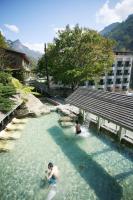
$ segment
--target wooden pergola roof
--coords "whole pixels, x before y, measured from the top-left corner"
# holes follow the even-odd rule
[[[120,126],[129,130],[133,131],[133,97],[122,94],[104,91],[98,90],[91,90],[87,88],[79,88],[71,94],[67,99],[66,97],[66,102],[82,109],[98,116],[103,118]]]

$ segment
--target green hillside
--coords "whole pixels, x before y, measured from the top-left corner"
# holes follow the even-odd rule
[[[128,20],[122,21],[124,22],[120,23],[113,29],[109,32],[104,34],[104,36],[111,38],[117,41],[116,49],[118,50],[122,50],[133,51],[133,14],[131,15],[126,19]]]

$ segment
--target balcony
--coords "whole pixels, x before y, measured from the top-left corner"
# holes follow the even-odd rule
[[[125,74],[124,73],[123,78],[129,78],[130,76],[130,74]]]
[[[129,86],[129,82],[125,82],[127,83],[123,83],[122,86]]]
[[[116,66],[113,66],[112,69],[114,72],[116,70]]]
[[[108,84],[107,82],[107,87],[109,88],[113,88],[114,84],[113,86],[113,83]]]
[[[89,85],[88,88],[91,89],[95,89],[95,85]]]
[[[122,79],[122,75],[116,75],[117,80],[118,79]]]
[[[117,69],[122,70],[123,69],[123,65],[121,66],[117,66]]]
[[[122,84],[120,83],[115,83],[115,86],[120,88]]]
[[[107,79],[113,79],[114,78],[114,74],[110,75],[109,76],[108,74]]]
[[[105,85],[98,85],[98,89],[104,89],[105,87]]]
[[[132,66],[124,66],[124,70],[129,70],[131,67]]]

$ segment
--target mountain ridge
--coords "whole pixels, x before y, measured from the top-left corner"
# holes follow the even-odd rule
[[[104,28],[101,32],[100,30],[100,34],[105,35],[109,33],[111,31],[116,27],[118,27],[116,26],[120,23],[118,22],[114,22],[116,23],[113,23],[105,27]]]
[[[111,39],[115,40],[117,42],[116,46],[116,50],[123,51],[133,51],[133,14],[132,14],[128,16],[126,20],[118,24],[112,29],[108,32],[102,35],[104,36]],[[111,26],[110,24],[109,26]]]
[[[8,44],[11,49],[24,53],[29,57],[32,59],[38,60],[42,55],[39,51],[35,51],[28,48],[27,46],[23,45],[19,39],[18,39],[14,41],[8,40],[7,41]]]

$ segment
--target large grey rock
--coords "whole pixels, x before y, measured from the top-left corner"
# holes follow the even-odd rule
[[[72,114],[78,115],[79,113],[79,108],[75,107],[76,106],[72,106],[68,104],[63,105],[61,104],[57,106],[57,109],[63,113],[64,115],[68,115],[68,116]]]
[[[72,122],[67,122],[69,121],[65,122],[60,122],[60,125],[63,127],[70,127],[74,125]]]
[[[32,94],[28,94],[30,95],[27,95],[25,105],[24,103],[18,111],[17,109],[17,117],[19,118],[28,117],[26,116],[36,117],[46,114],[50,113],[50,108],[49,110],[48,106],[44,105],[40,100],[33,95]]]
[[[27,97],[26,107],[29,112],[29,114],[33,114],[33,112],[35,116],[38,116],[50,113],[50,108],[49,110],[48,106],[44,105],[40,100],[33,95],[31,94],[30,93]]]
[[[68,116],[64,116],[60,118],[59,121],[60,122],[70,122],[74,120],[70,117]]]

